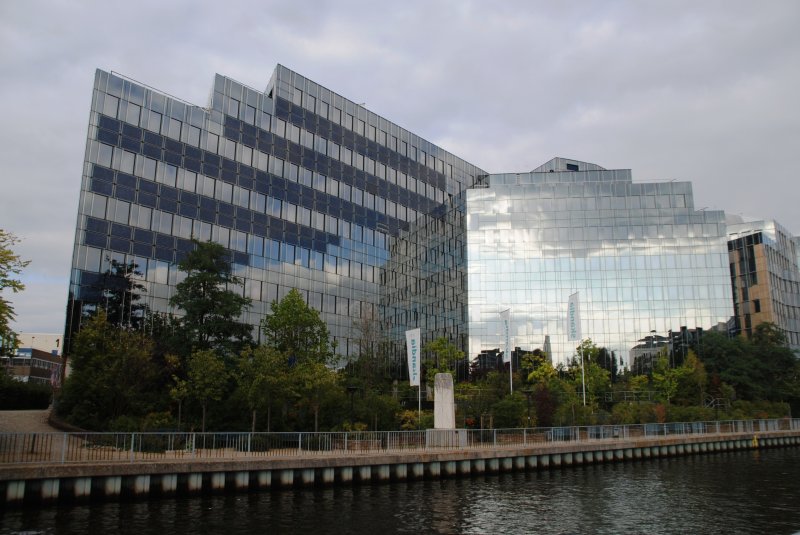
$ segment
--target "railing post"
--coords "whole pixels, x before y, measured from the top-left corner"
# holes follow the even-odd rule
[[[302,453],[302,433],[298,433],[298,452],[299,454]]]
[[[67,433],[63,433],[62,444],[61,461],[62,465],[65,462],[67,443],[68,436]]]
[[[247,449],[247,453],[250,454],[251,452],[251,443],[252,433],[248,433]]]
[[[496,447],[497,445],[497,430],[495,429],[493,429],[493,446]]]
[[[130,462],[133,462],[134,458],[134,447],[135,437],[135,433],[131,433],[131,437],[130,456]]]
[[[527,429],[523,429],[523,445],[527,445]]]

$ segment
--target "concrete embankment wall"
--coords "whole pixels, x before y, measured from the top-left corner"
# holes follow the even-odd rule
[[[529,447],[435,451],[380,452],[339,456],[315,455],[280,458],[237,460],[192,460],[177,462],[17,465],[0,466],[0,498],[5,506],[98,500],[158,498],[179,495],[219,492],[241,492],[271,489],[285,489],[338,484],[370,483],[478,475],[488,473],[551,469],[568,466],[630,461],[675,456],[779,447],[800,447],[800,431],[776,431],[756,434],[677,436],[623,440],[605,440],[553,443]]]

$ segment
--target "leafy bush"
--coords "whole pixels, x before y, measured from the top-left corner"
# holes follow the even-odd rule
[[[781,402],[759,401],[748,401],[738,400],[732,403],[730,411],[726,412],[725,417],[736,420],[753,419],[759,419],[782,418],[790,415],[790,411],[789,404]],[[722,414],[719,419],[723,419]]]
[[[50,404],[52,393],[51,387],[47,384],[33,383],[26,383],[18,381],[0,372],[0,410],[37,410],[46,409]]]
[[[497,428],[513,428],[524,427],[527,421],[526,414],[526,402],[522,395],[515,393],[504,398],[496,403],[492,407],[492,411],[494,418],[494,426]]]
[[[672,422],[684,422],[709,421],[714,420],[714,409],[698,406],[683,406],[667,405],[667,421]]]
[[[421,418],[420,421],[418,411],[409,410],[405,410],[398,412],[397,417],[400,422],[400,430],[407,430],[428,429],[434,427],[434,415],[432,411],[422,411]]]

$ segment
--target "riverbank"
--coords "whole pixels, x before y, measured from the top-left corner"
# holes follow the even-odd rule
[[[629,428],[615,428],[618,437],[593,438],[581,428],[559,428],[564,434],[545,433],[546,441],[526,443],[498,441],[495,433],[492,442],[472,442],[432,447],[424,444],[414,449],[391,448],[388,435],[385,449],[356,451],[345,449],[322,451],[289,450],[264,452],[238,451],[233,448],[216,448],[214,456],[201,449],[191,453],[174,451],[169,459],[161,451],[158,458],[137,458],[132,450],[127,458],[75,463],[64,462],[0,463],[0,495],[6,505],[137,498],[159,498],[177,495],[293,488],[329,485],[345,485],[477,475],[487,473],[551,469],[565,466],[622,462],[653,458],[753,449],[800,446],[800,420],[762,421],[745,431],[632,436]],[[702,429],[720,430],[719,423]],[[507,431],[502,437],[516,436]]]

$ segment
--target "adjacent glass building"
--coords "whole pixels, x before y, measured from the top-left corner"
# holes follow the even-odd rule
[[[321,311],[342,355],[354,354],[363,343],[356,325],[360,317],[376,323],[387,334],[398,334],[410,325],[423,327],[425,340],[444,335],[463,345],[465,329],[465,285],[463,263],[463,214],[457,200],[485,172],[387,120],[284,67],[278,65],[263,93],[217,74],[208,107],[192,105],[115,74],[96,71],[73,255],[67,324],[67,345],[86,311],[103,304],[110,262],[135,263],[142,274],[143,299],[153,312],[171,312],[168,302],[181,276],[176,264],[193,246],[191,238],[217,241],[229,250],[234,272],[245,280],[239,291],[254,301],[244,319],[254,327],[254,337],[270,303],[297,287],[311,306]]]
[[[490,175],[466,194],[469,354],[503,346],[499,312],[511,309],[511,347],[530,349],[542,346],[549,335],[554,363],[572,357],[579,342],[568,340],[566,322],[568,297],[577,291],[579,295],[582,336],[618,353],[628,365],[635,347],[655,334],[665,338],[670,331],[723,326],[732,316],[724,212],[695,210],[690,182],[633,183],[630,170],[606,170],[594,164],[557,158],[528,173]]]
[[[88,310],[105,305],[111,262],[138,265],[145,303],[153,312],[178,313],[167,304],[182,276],[176,265],[193,247],[192,238],[216,241],[228,249],[234,272],[245,281],[237,290],[254,301],[243,319],[253,326],[254,338],[271,302],[295,288],[322,314],[343,356],[357,354],[367,344],[389,343],[388,357],[404,358],[404,330],[420,326],[424,342],[444,335],[472,358],[482,351],[502,348],[499,311],[511,308],[512,347],[540,348],[548,337],[555,362],[569,357],[577,343],[566,340],[565,317],[568,294],[580,292],[584,336],[625,355],[651,332],[712,327],[733,316],[725,224],[722,212],[695,210],[689,182],[633,183],[628,170],[609,170],[574,160],[556,159],[528,174],[490,174],[285,67],[277,66],[264,92],[217,74],[207,108],[193,105],[112,73],[96,71],[73,254],[65,348]],[[380,335],[365,337],[364,323]]]
[[[785,334],[790,347],[796,350],[800,349],[800,270],[798,266],[798,253],[796,240],[787,229],[773,220],[747,222],[741,221],[728,225],[729,239],[728,245],[734,307],[734,333],[751,337],[754,327],[763,322],[774,322]]]

